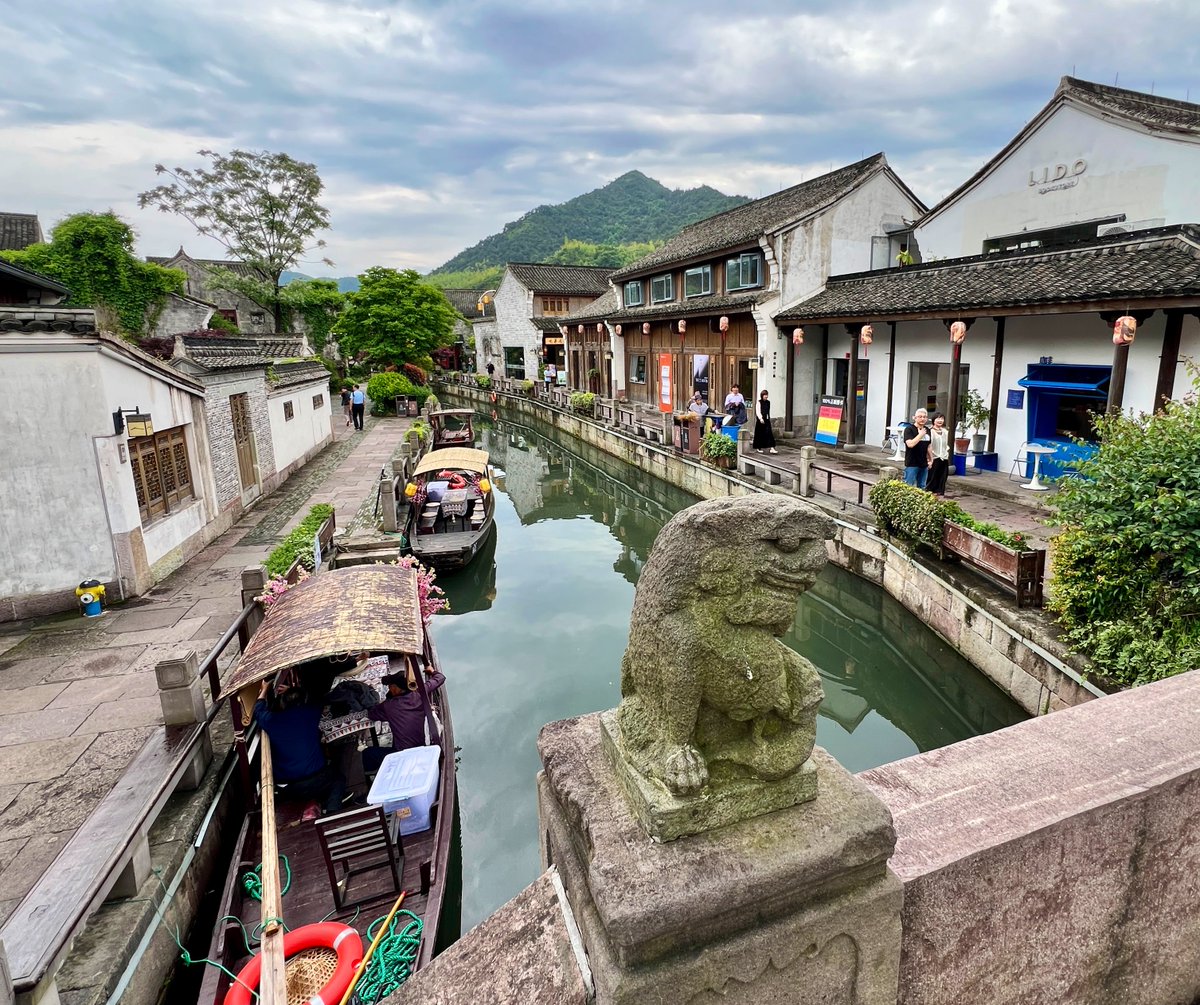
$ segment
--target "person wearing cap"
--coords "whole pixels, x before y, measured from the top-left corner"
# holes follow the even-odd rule
[[[696,391],[693,395],[691,401],[688,406],[688,410],[694,413],[703,419],[709,409],[700,392]]]
[[[367,747],[363,752],[363,768],[366,773],[377,771],[385,756],[397,751],[425,745],[425,711],[415,680],[410,684],[407,673],[401,672],[384,675],[380,680],[387,688],[387,698],[366,711],[371,720],[388,723],[392,734],[392,743],[389,747],[375,746]],[[430,695],[443,685],[445,678],[441,672],[426,668],[426,690]]]

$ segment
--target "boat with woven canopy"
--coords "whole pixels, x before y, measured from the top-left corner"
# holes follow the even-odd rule
[[[444,915],[456,808],[454,741],[448,700],[427,624],[437,603],[423,602],[425,569],[402,565],[366,565],[320,572],[276,598],[221,690],[229,700],[243,763],[260,763],[261,785],[246,785],[245,814],[221,892],[220,914],[207,957],[220,966],[207,971],[198,1001],[215,1005],[279,1005],[319,1000],[334,1005],[349,998],[364,1005],[381,999],[434,956],[443,917],[457,917],[454,903]],[[280,781],[275,768],[287,764],[289,734],[278,725],[291,708],[318,729],[329,769],[345,781],[346,803],[337,788],[310,785],[311,777]],[[370,716],[385,692],[384,677],[412,714],[425,745],[411,746],[391,736],[398,751],[382,757],[369,792],[362,768],[371,747],[388,741],[388,718]],[[457,938],[456,921],[446,934]]]
[[[474,411],[470,409],[446,409],[429,413],[429,419],[432,433],[431,442],[431,449],[435,451],[448,448],[465,447],[473,447],[475,441],[474,424]]]
[[[425,565],[441,570],[461,568],[471,562],[480,551],[494,529],[495,501],[487,451],[466,448],[453,448],[435,451],[425,455],[417,465],[405,489],[405,495],[409,502],[409,512],[405,527],[407,545],[413,555]]]

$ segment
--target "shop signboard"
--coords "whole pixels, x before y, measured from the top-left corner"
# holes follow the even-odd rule
[[[658,355],[659,373],[659,408],[661,412],[668,413],[673,412],[672,393],[672,358],[670,353],[662,353]]]
[[[821,396],[816,431],[814,438],[816,442],[831,445],[836,445],[845,405],[845,398],[841,396],[827,396]]]

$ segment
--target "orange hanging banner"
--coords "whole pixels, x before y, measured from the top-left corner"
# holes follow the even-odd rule
[[[672,358],[670,353],[660,353],[658,357],[659,369],[659,407],[661,412],[668,413],[673,411],[672,394]]]

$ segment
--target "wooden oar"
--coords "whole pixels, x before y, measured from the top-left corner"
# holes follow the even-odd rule
[[[406,891],[402,891],[393,906],[390,912],[369,948],[339,1004],[340,1005],[347,1005],[361,977],[365,972],[375,950],[386,934],[396,913],[400,908],[406,896]]]
[[[262,863],[261,874],[262,888],[261,915],[263,930],[260,944],[261,966],[259,986],[260,1005],[286,1005],[287,995],[283,939],[280,873],[274,808],[273,773],[270,739],[263,729],[260,733],[261,779],[261,823]]]

